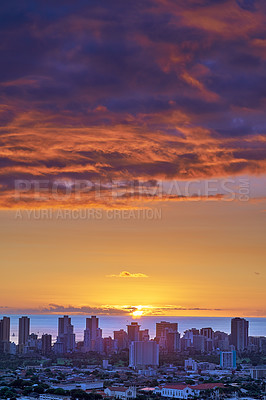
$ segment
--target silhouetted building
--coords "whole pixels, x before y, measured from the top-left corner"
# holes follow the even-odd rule
[[[182,350],[186,350],[189,348],[193,347],[194,339],[195,337],[199,336],[199,330],[195,328],[192,328],[185,331],[182,340]]]
[[[0,352],[7,353],[9,353],[10,347],[10,318],[8,317],[3,317],[1,321],[0,319]]]
[[[41,339],[38,339],[38,335],[34,333],[31,333],[28,338],[26,343],[23,348],[23,352],[26,353],[34,353],[39,351],[40,350],[41,352]]]
[[[214,339],[214,332],[212,328],[208,327],[209,328],[201,328],[200,333],[200,334],[208,339]]]
[[[122,329],[118,330],[120,331],[114,331],[114,340],[116,341],[117,345],[117,350],[120,351],[124,349],[128,348],[128,337],[127,332]]]
[[[136,322],[131,322],[131,325],[127,325],[127,330],[129,343],[133,341],[137,341],[141,340],[139,338],[140,325]]]
[[[48,334],[43,334],[42,337],[42,354],[45,355],[49,355],[51,353],[52,349],[52,335]]]
[[[236,350],[241,351],[242,351],[248,347],[248,334],[249,322],[243,318],[233,318],[231,321],[231,344],[234,345]]]
[[[103,352],[105,355],[109,355],[115,353],[117,350],[117,342],[110,337],[106,337],[104,338],[103,339]]]
[[[224,332],[218,331],[216,331],[214,335],[214,340],[215,348],[217,348],[221,350],[222,351],[229,351],[230,344],[229,343],[229,335]]]
[[[101,345],[100,343],[102,335],[99,326],[99,319],[95,316],[91,316],[90,318],[86,318],[86,328],[84,332],[84,349],[86,352],[89,351],[98,351],[99,346],[101,349]]]
[[[29,318],[25,316],[21,316],[23,317],[19,318],[19,335],[18,340],[19,348],[19,352],[23,352],[28,340],[30,331],[30,318]]]
[[[193,345],[192,345],[194,349],[203,353],[204,351],[205,353],[205,344],[206,338],[204,336],[200,335],[195,335],[193,338]]]
[[[90,318],[86,318],[86,330],[87,328],[90,332],[91,336],[91,340],[96,340],[97,334],[97,330],[99,327],[99,319],[95,316],[91,316]]]
[[[170,332],[178,332],[178,323],[173,323],[164,321],[160,321],[162,322],[156,323],[156,338],[159,338],[164,335],[166,329]]]
[[[88,352],[91,351],[91,334],[90,329],[85,329],[84,331],[84,335],[83,350],[84,352]]]
[[[94,350],[99,353],[103,353],[103,345],[102,330],[101,328],[97,328],[96,335],[95,346]]]
[[[172,353],[175,352],[180,351],[180,333],[178,332],[167,332],[166,338],[167,340],[167,351],[168,353]]]
[[[162,322],[156,323],[156,341],[159,345],[161,351],[166,352],[174,352],[179,350],[180,348],[180,335],[178,332],[178,324],[164,321],[160,321]]]
[[[149,329],[145,329],[143,330],[139,330],[139,341],[149,341]]]
[[[75,350],[75,339],[74,328],[72,324],[71,323],[71,318],[65,315],[65,316],[58,319],[58,333],[57,342],[60,344],[54,348],[57,349],[62,349],[63,353],[72,352]],[[59,345],[62,344],[62,346]],[[60,352],[62,351],[57,351]]]

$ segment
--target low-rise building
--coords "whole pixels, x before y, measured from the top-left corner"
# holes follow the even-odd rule
[[[254,367],[250,369],[250,374],[252,379],[261,379],[266,378],[266,365],[261,366],[255,367]]]
[[[202,383],[204,384],[194,385],[181,384],[179,385],[163,385],[159,391],[157,387],[156,389],[156,393],[160,393],[162,397],[173,398],[183,399],[187,399],[191,397],[192,396],[197,397],[201,395],[201,393],[207,390],[212,390],[214,391],[225,386],[221,383]]]
[[[136,388],[134,387],[128,387],[119,386],[115,387],[109,387],[104,390],[104,393],[109,397],[113,397],[121,399],[131,399],[136,398]]]

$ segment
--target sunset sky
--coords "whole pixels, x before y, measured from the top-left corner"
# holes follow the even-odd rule
[[[129,0],[14,1],[0,4],[1,31],[0,96],[0,236],[1,271],[0,314],[25,313],[71,313],[123,315],[139,310],[145,315],[246,316],[266,316],[266,160],[266,4],[264,0],[145,0],[140,2]]]

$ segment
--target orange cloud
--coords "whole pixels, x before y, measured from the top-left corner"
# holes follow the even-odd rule
[[[111,275],[107,275],[107,277],[122,278],[148,278],[148,275],[141,273],[131,273],[127,271],[123,271],[117,275],[113,274]]]
[[[265,24],[265,4],[261,1],[218,1],[192,0],[181,3],[164,0],[155,0],[152,5],[145,0],[141,9],[132,11],[132,5],[91,5],[67,11],[48,24],[36,22],[45,15],[45,10],[37,17],[21,11],[21,23],[14,34],[7,28],[1,58],[8,61],[1,66],[0,121],[0,208],[30,205],[38,206],[55,206],[52,197],[47,202],[33,201],[27,192],[20,202],[14,203],[15,180],[47,180],[51,183],[60,180],[100,181],[106,183],[115,180],[179,179],[183,180],[244,174],[262,174],[266,172],[265,151],[265,93],[263,89],[266,76],[263,31]],[[50,44],[40,54],[35,42]],[[132,24],[132,15],[136,15],[137,24]],[[22,58],[24,68],[19,67]],[[70,205],[74,204],[74,199],[69,200]]]

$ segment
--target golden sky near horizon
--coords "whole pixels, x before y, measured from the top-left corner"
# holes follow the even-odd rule
[[[15,211],[1,212],[2,226],[0,237],[1,262],[4,267],[1,276],[0,304],[11,308],[5,312],[15,312],[19,309],[32,312],[49,308],[49,304],[58,305],[57,312],[64,312],[64,307],[71,306],[67,311],[82,312],[81,307],[90,307],[101,313],[107,307],[119,309],[124,306],[148,306],[144,313],[161,315],[203,315],[226,316],[236,315],[257,316],[265,316],[265,258],[266,254],[265,241],[265,203],[256,202],[194,201],[196,202],[160,203],[156,205],[161,211],[161,219],[125,219],[108,219],[104,213],[102,219],[72,220],[39,219],[38,214],[28,220],[23,213],[23,219],[15,219]],[[122,271],[128,271],[132,274],[142,274],[148,277],[118,277]]]

